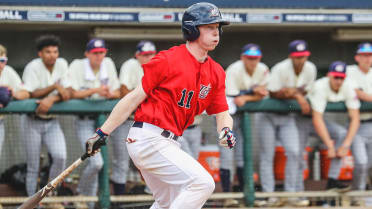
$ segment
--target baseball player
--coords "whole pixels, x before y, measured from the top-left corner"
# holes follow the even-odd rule
[[[309,95],[312,109],[312,122],[316,132],[327,147],[328,149],[328,157],[332,158],[330,170],[328,176],[327,189],[348,189],[338,181],[339,174],[341,167],[341,158],[347,155],[350,148],[351,148],[353,154],[355,167],[358,173],[353,178],[353,187],[356,189],[362,189],[365,184],[367,161],[367,156],[365,144],[365,139],[357,134],[360,123],[359,109],[360,103],[351,81],[346,79],[346,64],[337,60],[331,64],[329,69],[328,76],[317,80],[312,91]],[[327,102],[341,102],[341,101],[345,102],[350,120],[348,129],[334,122],[323,119],[323,115]],[[311,130],[311,126],[307,128]]]
[[[115,99],[120,97],[119,84],[116,68],[112,60],[106,56],[107,50],[104,40],[98,39],[92,39],[86,44],[85,59],[75,59],[70,65],[69,72],[72,88],[72,97],[78,99]],[[103,165],[103,160],[101,155],[96,155],[88,159],[88,163],[82,174],[76,191],[81,195],[94,196],[97,194],[98,184],[98,174]],[[95,131],[95,115],[81,115],[76,119],[77,135],[83,149],[85,149],[86,135]],[[121,146],[119,140],[113,140],[113,148]],[[90,203],[88,208],[93,208],[94,204]]]
[[[140,83],[144,73],[142,67],[142,65],[147,63],[155,56],[156,52],[156,48],[154,44],[150,41],[143,40],[139,42],[136,47],[134,58],[131,58],[122,64],[120,71],[119,81],[120,83],[120,96],[123,97],[136,88]],[[113,183],[114,195],[123,195],[125,190],[125,185],[127,177],[129,166],[129,155],[126,147],[125,140],[133,123],[134,115],[131,115],[130,118],[117,128],[111,135],[111,139],[116,142],[117,146],[114,146],[113,153],[113,166],[111,178],[111,182]]]
[[[246,102],[259,101],[269,94],[266,88],[269,78],[269,68],[263,63],[261,63],[262,52],[259,46],[255,44],[247,44],[242,49],[240,59],[229,66],[226,71],[226,95],[234,100],[235,105],[239,107],[243,106]],[[244,165],[243,150],[243,139],[240,124],[241,114],[233,114],[234,126],[233,130],[236,132],[238,140],[238,144],[234,150],[220,149],[220,175],[223,192],[230,192],[230,174],[235,162],[236,167],[236,172],[239,182],[241,192],[244,184],[243,179],[244,179],[243,172]],[[235,205],[231,199],[225,202],[225,207]],[[233,159],[235,156],[235,161]]]
[[[359,45],[354,58],[357,64],[358,65],[351,65],[347,67],[347,76],[349,80],[353,83],[355,90],[359,100],[368,102],[372,102],[372,85],[369,83],[372,78],[372,72],[371,68],[372,64],[372,47],[371,43],[366,42]],[[360,153],[367,153],[368,159],[372,159],[372,155],[368,153],[372,153],[372,147],[369,145],[372,141],[372,134],[371,130],[372,126],[372,113],[360,113],[360,126],[358,130],[357,134],[365,139],[363,147],[363,151],[357,151]],[[356,190],[364,190],[366,187],[366,175],[367,168],[363,167],[366,165],[359,165],[354,163],[353,183],[352,187]],[[370,161],[368,167],[372,167]]]
[[[264,192],[273,192],[275,185],[273,170],[273,160],[275,152],[276,140],[276,136],[284,147],[287,158],[285,172],[284,190],[290,192],[296,192],[296,178],[298,175],[300,162],[302,157],[300,147],[300,140],[298,131],[296,126],[295,115],[292,113],[287,114],[267,113],[256,114],[257,118],[258,136],[261,147],[260,156],[260,176],[262,187]],[[300,40],[294,40],[289,45],[289,57],[273,66],[271,71],[270,80],[267,87],[270,92],[270,97],[278,99],[296,99],[300,105],[303,113],[310,113],[310,106],[307,102],[304,95],[311,87],[316,77],[316,68],[314,64],[307,59],[310,54],[306,41]],[[305,206],[309,204],[308,200],[292,198],[287,203],[294,206]],[[284,203],[275,198],[269,198],[267,202],[263,206],[278,206]]]
[[[64,58],[59,58],[59,50],[60,42],[59,38],[53,35],[44,35],[37,39],[36,44],[39,58],[33,60],[27,64],[24,70],[23,77],[24,84],[26,88],[31,94],[31,98],[37,98],[38,107],[35,114],[30,114],[26,116],[22,122],[25,136],[23,137],[25,141],[27,158],[27,166],[26,189],[29,196],[36,192],[37,183],[37,179],[39,171],[39,164],[41,145],[45,144],[52,157],[52,163],[49,175],[51,180],[64,170],[66,159],[66,147],[64,135],[57,120],[54,115],[46,114],[55,102],[69,99],[70,95],[69,89],[70,85],[67,78],[68,66],[67,62]]]
[[[184,12],[182,20],[182,30],[187,43],[159,53],[148,63],[143,65],[144,75],[140,84],[116,105],[106,122],[87,142],[87,154],[93,154],[93,147],[99,147],[99,142],[129,117],[132,112],[137,108],[135,115],[135,121],[129,132],[127,140],[127,146],[130,157],[141,172],[155,199],[151,209],[196,209],[201,208],[213,191],[215,186],[213,179],[209,173],[192,157],[181,149],[178,140],[186,128],[193,123],[194,116],[201,114],[205,109],[208,114],[216,114],[217,129],[220,134],[219,145],[232,148],[235,144],[235,137],[232,132],[233,120],[229,114],[225,93],[225,73],[220,65],[207,55],[208,51],[212,51],[218,45],[222,26],[229,24],[222,19],[220,11],[215,5],[208,3],[195,3]]]
[[[7,57],[7,50],[4,46],[0,44],[0,85],[1,91],[0,95],[1,99],[5,99],[5,101],[0,101],[0,108],[5,107],[13,96],[14,99],[21,100],[26,99],[30,96],[27,90],[25,90],[24,86],[19,76],[16,72],[11,66],[7,65],[8,58]],[[0,116],[0,154],[1,152],[5,135],[4,120],[4,116]]]

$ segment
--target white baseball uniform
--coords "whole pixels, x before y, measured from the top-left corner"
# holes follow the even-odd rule
[[[360,109],[360,103],[355,92],[351,81],[347,77],[343,84],[338,92],[333,91],[330,86],[330,82],[328,77],[324,77],[316,81],[313,89],[308,96],[311,103],[312,109],[318,112],[323,113],[325,110],[327,102],[345,102],[346,107],[349,109]],[[365,145],[365,139],[359,135],[355,135],[352,144],[351,149],[353,154],[356,170],[360,173],[353,175],[353,187],[356,189],[360,188],[361,184],[365,185],[367,160],[367,155]],[[345,138],[347,134],[347,128],[344,127],[334,122],[329,121],[325,120],[328,131],[331,137],[335,142],[336,148],[340,146]],[[332,159],[329,174],[328,173],[329,178],[338,179],[341,166],[341,159],[339,158]],[[307,127],[303,127],[310,131],[315,132],[315,131],[310,121],[310,125]]]
[[[366,93],[372,95],[372,85],[371,81],[372,77],[372,68],[366,73],[360,70],[358,65],[352,65],[347,67],[347,77],[352,83],[354,89],[358,89],[362,90]],[[361,121],[359,129],[357,133],[360,136],[364,138],[363,144],[360,148],[364,151],[358,151],[358,153],[362,154],[366,152],[367,154],[367,159],[372,159],[372,113],[368,112],[369,113],[360,113],[360,119]],[[355,172],[353,172],[353,189],[360,190],[364,190],[366,186],[365,183],[365,179],[366,173],[368,168],[372,167],[372,160],[368,160],[367,168],[364,167],[364,165],[360,165],[354,164],[354,168]],[[364,181],[358,181],[358,179],[362,180]]]
[[[240,91],[244,90],[248,90],[258,85],[267,85],[269,80],[269,74],[270,76],[269,68],[263,63],[258,63],[252,75],[248,74],[242,60],[238,60],[229,66],[226,71],[226,95],[231,96],[235,96],[239,95]],[[237,144],[233,150],[219,148],[220,154],[220,173],[222,185],[224,192],[229,192],[230,184],[230,173],[232,173],[234,165],[237,167],[237,172],[239,181],[242,181],[243,170],[244,166],[243,145],[243,137],[241,127],[241,114],[233,114],[234,125],[233,130],[236,134],[237,138]],[[240,182],[241,186],[244,182]]]
[[[119,88],[119,83],[116,68],[111,58],[105,57],[102,62],[99,71],[95,74],[91,67],[87,58],[83,59],[76,59],[70,64],[69,71],[69,75],[72,87],[75,91],[101,87],[101,85],[107,85],[111,91],[113,91]],[[94,196],[97,194],[98,184],[98,174],[103,165],[103,160],[100,154],[92,156],[88,160],[88,164],[81,176],[77,191],[83,195]],[[79,139],[83,150],[85,150],[86,137],[95,132],[95,116],[79,116],[76,121],[77,133]],[[85,99],[105,99],[105,98],[96,93]],[[89,208],[93,207],[94,205],[90,203]],[[117,141],[113,141],[114,144]]]
[[[14,93],[20,90],[26,90],[19,76],[14,69],[10,66],[6,65],[0,72],[0,86],[5,86],[10,87],[13,89],[13,93]],[[1,153],[4,141],[5,131],[4,124],[4,120],[2,115],[0,115],[0,153]]]
[[[277,137],[285,149],[287,159],[285,171],[285,178],[284,187],[285,191],[296,192],[296,179],[299,173],[299,164],[301,161],[301,154],[299,133],[296,125],[295,114],[258,113],[256,116],[258,130],[259,141],[261,146],[260,157],[260,177],[262,186],[264,192],[273,192],[275,184],[273,170],[273,162]],[[288,58],[278,63],[274,66],[272,68],[269,82],[267,87],[270,92],[276,92],[284,88],[302,88],[307,91],[309,91],[316,78],[316,67],[312,62],[306,61],[300,74],[296,75],[293,67],[292,60]]]
[[[51,154],[53,161],[49,175],[50,180],[54,178],[64,170],[66,161],[66,148],[65,139],[59,123],[54,116],[48,115],[29,115],[24,117],[21,121],[23,125],[25,145],[27,154],[27,172],[26,187],[28,195],[32,195],[36,192],[37,180],[39,169],[39,162],[42,142],[46,145],[50,154]],[[25,87],[30,93],[38,89],[45,88],[58,82],[66,88],[70,86],[68,79],[67,80],[68,65],[66,60],[62,58],[58,58],[51,72],[47,69],[41,59],[37,58],[27,64],[23,73],[23,79]],[[48,95],[59,94],[56,90]]]

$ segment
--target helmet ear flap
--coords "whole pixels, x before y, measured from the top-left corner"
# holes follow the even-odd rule
[[[218,30],[219,28],[219,36],[221,37],[223,32],[222,27],[222,25],[220,23]]]
[[[189,41],[194,41],[199,37],[200,33],[200,32],[197,26],[194,25],[194,22],[190,21],[184,21],[182,25],[182,29],[183,33],[185,39]]]

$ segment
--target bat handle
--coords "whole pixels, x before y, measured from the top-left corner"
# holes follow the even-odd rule
[[[83,162],[86,158],[90,157],[88,153],[84,153],[80,158]]]

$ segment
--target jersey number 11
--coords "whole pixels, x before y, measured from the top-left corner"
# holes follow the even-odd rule
[[[182,92],[182,96],[180,100],[177,104],[181,107],[184,107],[189,109],[190,107],[190,103],[193,96],[194,95],[194,91],[190,91],[187,93],[187,89],[183,89]],[[187,95],[187,100],[185,105],[185,103],[186,95]]]

